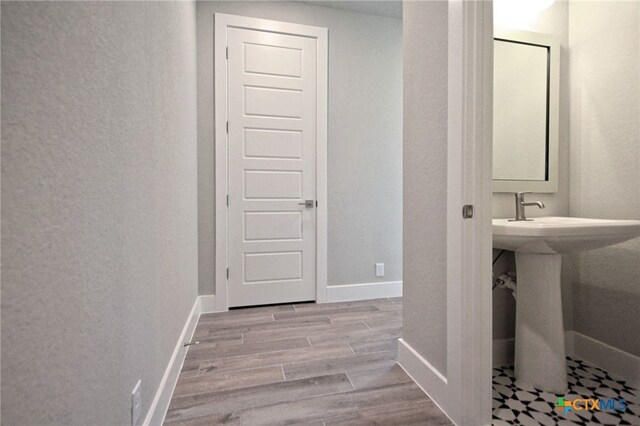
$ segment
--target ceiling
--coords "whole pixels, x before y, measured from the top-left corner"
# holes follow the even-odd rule
[[[334,0],[325,1],[307,0],[303,2],[322,6],[365,13],[382,16],[402,19],[402,1],[400,0],[375,1],[361,0],[350,1]]]

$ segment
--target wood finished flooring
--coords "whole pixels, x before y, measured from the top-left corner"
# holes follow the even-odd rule
[[[357,425],[451,425],[449,420],[396,363],[397,339],[402,335],[402,299],[396,298],[342,303],[281,305],[233,310],[225,313],[201,315],[193,338],[201,343],[189,349],[165,418],[166,425]]]

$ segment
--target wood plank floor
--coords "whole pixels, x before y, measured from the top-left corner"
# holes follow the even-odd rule
[[[201,315],[193,338],[201,343],[189,349],[173,395],[165,421],[166,425],[208,425],[221,424],[244,425],[440,425],[451,424],[449,420],[396,363],[397,341],[402,331],[402,300],[398,298],[341,303],[284,305],[234,310],[226,313]]]

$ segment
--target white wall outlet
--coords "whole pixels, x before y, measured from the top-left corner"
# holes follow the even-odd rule
[[[384,275],[384,263],[377,263],[375,264],[376,270],[376,277],[383,277]]]
[[[141,380],[139,380],[135,386],[132,392],[131,415],[131,426],[139,426],[141,422],[142,407],[141,392]]]

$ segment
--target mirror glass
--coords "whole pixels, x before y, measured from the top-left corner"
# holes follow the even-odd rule
[[[553,37],[542,34],[522,32],[512,32],[495,36],[494,42],[494,74],[493,167],[494,192],[513,192],[520,191],[553,192],[557,191],[557,146],[558,82],[557,45]]]

